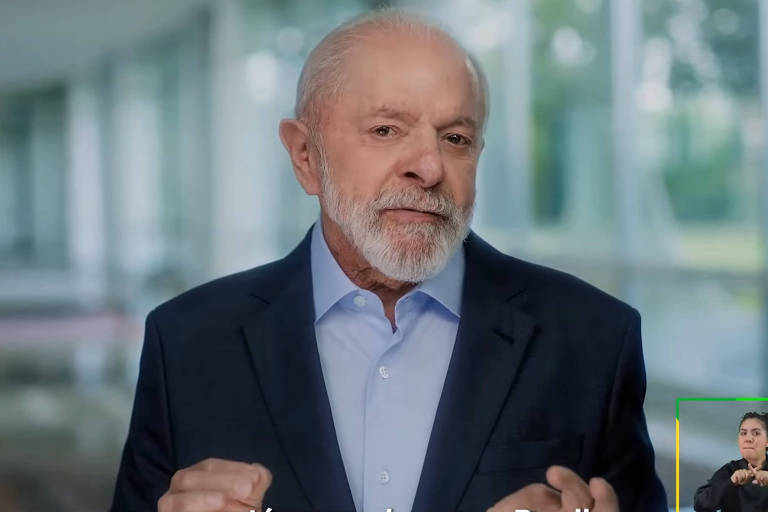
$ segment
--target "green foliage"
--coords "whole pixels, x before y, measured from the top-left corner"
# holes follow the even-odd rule
[[[722,96],[731,110],[759,98],[759,5],[757,0],[643,0],[640,4],[642,12],[641,66],[646,43],[652,40],[667,41],[671,59],[667,85],[671,93],[672,106],[659,114],[668,118],[663,128],[670,140],[665,153],[651,156],[658,167],[650,172],[661,174],[676,219],[681,222],[720,221],[734,218],[743,210],[737,202],[745,200],[747,178],[741,138],[742,128],[738,114],[732,119],[721,119],[704,108],[708,98]],[[568,125],[568,116],[575,110],[597,110],[611,106],[611,78],[610,1],[587,2],[572,0],[533,0],[532,80],[534,89],[532,110],[533,214],[538,223],[562,221],[570,157],[565,151],[572,127]],[[558,35],[565,29],[595,50],[592,59],[582,62],[563,62],[553,50]],[[595,140],[594,144],[607,146],[600,161],[610,169],[610,140]],[[597,6],[596,10],[583,9],[590,4]]]
[[[672,90],[688,93],[696,91],[715,81],[736,96],[758,94],[759,68],[756,61],[759,41],[759,2],[752,0],[689,0],[685,1],[655,0],[646,0],[643,4],[644,15],[643,19],[645,38],[661,37],[673,42],[673,60],[670,81]],[[707,67],[701,65],[700,58],[714,57],[714,73],[709,73]],[[694,40],[687,39],[690,34]]]
[[[723,122],[707,118],[695,109],[687,108],[702,93],[714,90],[730,96],[734,105],[759,95],[759,49],[758,2],[751,0],[689,0],[683,1],[651,0],[644,3],[644,22],[645,38],[661,38],[669,41],[673,57],[668,84],[674,96],[675,107],[670,116],[667,131],[672,140],[670,153],[664,161],[661,171],[675,215],[680,222],[722,221],[733,218],[740,209],[733,203],[740,194],[735,188],[744,172],[738,120],[708,131],[707,126]],[[693,148],[691,142],[705,135],[710,143]]]
[[[559,220],[563,213],[566,164],[563,152],[566,120],[567,114],[577,106],[592,105],[603,105],[610,102],[611,85],[610,78],[610,35],[607,2],[596,0],[596,12],[589,12],[572,0],[534,0],[532,4],[533,38],[532,45],[532,75],[534,90],[532,110],[533,212],[535,219],[541,222],[551,222]],[[590,58],[578,63],[565,63],[558,60],[552,50],[558,30],[574,30],[580,37],[585,52],[592,52]]]

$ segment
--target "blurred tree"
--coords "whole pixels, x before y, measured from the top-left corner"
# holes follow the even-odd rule
[[[759,23],[758,2],[753,0],[647,0],[642,3],[645,39],[668,40],[671,57],[668,84],[675,105],[667,114],[666,129],[671,139],[670,149],[660,168],[676,218],[683,222],[706,222],[734,220],[748,210],[740,206],[749,199],[748,172],[745,161],[740,110],[753,108],[759,99]],[[727,105],[730,115],[707,115],[707,98],[718,98]],[[708,140],[707,145],[693,143],[701,139]]]
[[[531,126],[533,170],[533,213],[535,221],[547,223],[560,221],[564,212],[566,171],[568,154],[564,150],[568,114],[576,109],[593,109],[603,115],[602,124],[610,125],[610,110],[606,107],[610,104],[611,84],[610,80],[609,11],[604,0],[533,0],[532,5],[532,69],[533,97]],[[596,144],[609,160],[610,143],[595,139]]]
[[[657,37],[669,39],[673,46],[673,57],[669,84],[672,90],[679,94],[689,94],[707,85],[715,84],[738,96],[756,95],[759,91],[759,68],[755,61],[759,35],[759,6],[755,0],[646,0],[642,2],[644,31],[646,39]]]

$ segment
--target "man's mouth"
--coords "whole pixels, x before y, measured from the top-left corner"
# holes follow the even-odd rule
[[[430,210],[426,210],[417,208],[402,207],[400,208],[393,208],[385,209],[384,211],[404,220],[435,220],[444,218],[444,215],[438,212]]]

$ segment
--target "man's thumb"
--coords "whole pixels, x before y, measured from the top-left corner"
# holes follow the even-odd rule
[[[589,484],[590,492],[595,502],[593,512],[618,512],[619,508],[618,499],[611,485],[604,478],[595,477],[590,480]]]
[[[265,494],[272,482],[272,473],[264,466],[257,463],[252,464],[256,473],[256,478],[249,497],[246,503],[254,507],[254,509],[260,512]]]

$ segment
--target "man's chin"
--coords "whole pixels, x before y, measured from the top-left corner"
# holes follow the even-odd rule
[[[412,233],[390,233],[384,237],[384,243],[406,259],[415,254],[428,258],[435,254],[439,249],[438,245],[430,240],[431,233]]]
[[[380,242],[386,245],[406,259],[410,259],[415,256],[419,259],[431,259],[450,248],[445,246],[448,242],[443,226],[432,223],[411,223],[407,225],[394,226],[388,223],[379,233]]]
[[[438,237],[441,230],[444,229],[445,219],[433,220],[414,220],[392,219],[384,219],[382,233],[383,236],[394,241],[400,240],[407,241],[419,239],[423,242],[425,238],[433,240]]]

